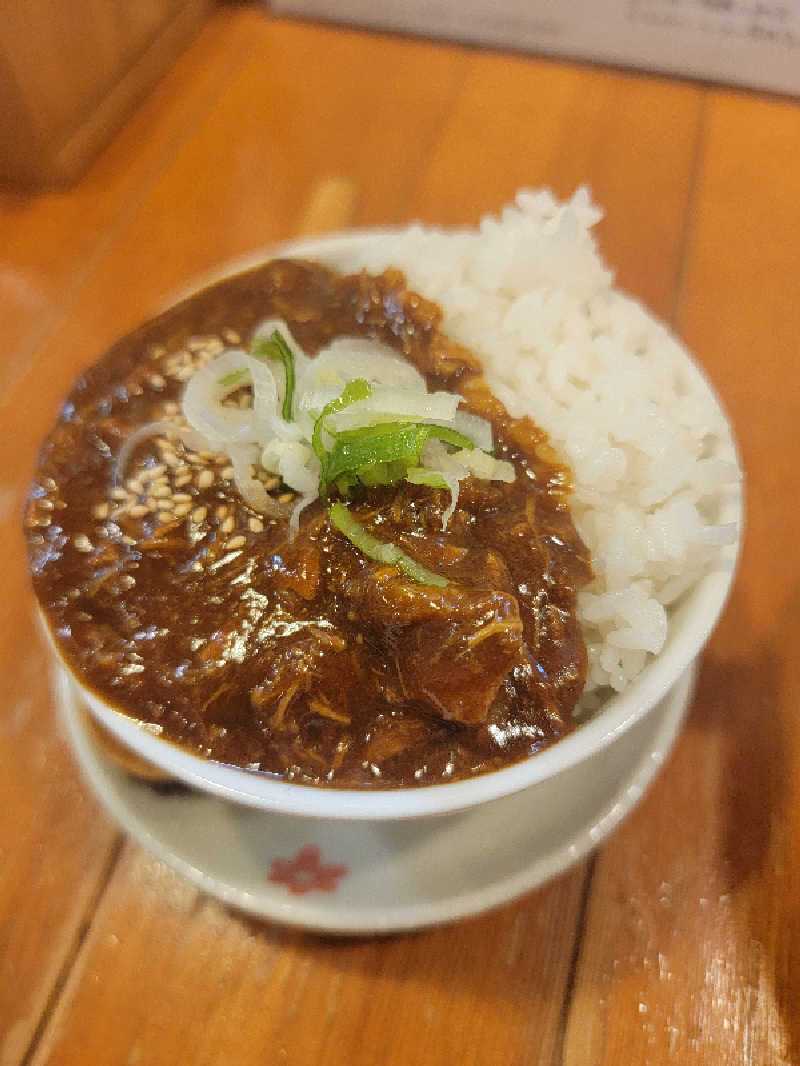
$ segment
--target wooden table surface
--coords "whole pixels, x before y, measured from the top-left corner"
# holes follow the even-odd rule
[[[271,19],[257,8],[222,8],[78,186],[57,195],[0,194],[0,509],[6,561],[0,620],[0,1066],[180,1064],[403,1066],[454,1063],[481,1066],[800,1063],[800,522],[796,516],[800,345],[800,108],[794,101],[639,74]],[[563,197],[585,182],[607,211],[598,238],[622,285],[676,327],[715,382],[736,427],[747,477],[747,530],[736,590],[706,652],[687,725],[650,794],[598,853],[551,884],[495,912],[447,927],[383,939],[330,940],[248,920],[205,897],[120,834],[82,782],[56,726],[42,643],[35,626],[20,536],[20,506],[39,441],[75,373],[185,282],[235,256],[305,231],[408,222],[470,223],[509,200],[518,187],[548,185]]]

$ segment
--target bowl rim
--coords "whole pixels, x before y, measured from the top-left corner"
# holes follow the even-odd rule
[[[341,789],[283,781],[256,771],[225,765],[193,754],[159,737],[149,725],[113,708],[77,678],[59,652],[41,610],[40,614],[57,661],[67,672],[91,714],[123,744],[189,786],[239,804],[300,816],[360,820],[405,819],[452,813],[520,791],[572,767],[608,745],[653,709],[701,652],[723,610],[731,590],[742,543],[744,477],[726,497],[723,519],[737,526],[736,542],[723,549],[724,566],[705,575],[674,610],[664,648],[631,684],[565,737],[521,762],[465,780],[399,789]],[[315,257],[334,266],[367,243],[399,231],[390,227],[350,231],[283,242],[236,258],[198,277],[162,305],[166,309],[215,282],[280,256]],[[669,331],[688,366],[712,397],[725,418],[729,444],[741,472],[740,457],[729,419],[713,386],[680,339]]]

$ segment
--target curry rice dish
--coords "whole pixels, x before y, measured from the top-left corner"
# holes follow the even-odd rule
[[[410,291],[399,271],[343,276],[315,262],[277,260],[203,290],[126,337],[77,382],[41,452],[25,520],[34,589],[59,653],[82,683],[116,708],[155,727],[162,737],[199,755],[305,784],[363,788],[427,785],[483,773],[525,758],[571,730],[588,665],[575,598],[593,575],[588,552],[569,515],[570,472],[528,417],[512,418],[489,390],[475,356],[443,333],[439,307]],[[354,426],[355,412],[407,393],[358,376],[300,398],[299,381],[314,375],[314,356],[339,338],[369,339],[421,374],[429,396],[416,390],[413,414],[368,414]],[[241,429],[262,401],[254,353],[270,365],[281,413],[268,415],[286,437],[262,451],[251,440],[243,452]],[[186,419],[189,391],[223,361],[234,348],[234,370],[214,371],[211,417],[232,427],[230,448]],[[447,406],[446,392],[460,397],[455,418],[418,417],[417,404]]]

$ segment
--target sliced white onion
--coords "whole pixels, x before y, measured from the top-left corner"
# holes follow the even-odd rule
[[[267,446],[261,456],[261,461],[265,468],[279,474],[286,485],[300,494],[317,493],[320,473],[319,462],[310,447],[300,442],[271,441]]]
[[[122,479],[130,461],[132,454],[142,441],[156,436],[177,437],[188,449],[196,451],[213,450],[210,441],[203,435],[194,430],[185,428],[167,420],[156,420],[140,427],[129,436],[120,449],[116,458],[113,474],[113,482],[116,486]]]
[[[330,416],[325,422],[331,429],[337,432],[388,421],[420,421],[452,425],[461,396],[443,391],[431,393],[414,389],[376,385],[369,396]]]
[[[488,480],[496,480],[510,483],[514,481],[516,476],[513,464],[507,461],[497,459],[476,448],[471,450],[465,449],[454,453],[451,458],[462,465],[469,472],[481,479]]]
[[[441,475],[446,484],[451,494],[450,503],[442,515],[442,523],[441,528],[443,532],[446,531],[449,521],[456,508],[459,496],[460,486],[460,477],[454,473],[450,472],[440,471]]]
[[[352,337],[341,337],[331,342],[312,359],[302,377],[298,376],[298,387],[303,393],[321,389],[333,389],[332,395],[338,395],[349,381],[359,378],[365,379],[370,383],[427,391],[425,380],[419,371],[413,365],[382,343],[374,340]]]
[[[295,372],[295,403],[297,395],[297,382],[304,376],[313,360],[308,357],[295,339],[284,320],[274,317],[262,320],[256,327],[251,335],[251,343],[258,340],[269,341],[276,330],[280,333],[293,355]],[[279,391],[281,406],[285,393],[285,373],[282,365],[277,359],[271,362],[277,380],[280,384]]]
[[[264,423],[270,418],[278,415],[279,411],[278,390],[278,385],[270,365],[266,361],[247,356],[247,365],[253,389],[253,413],[256,423]]]
[[[234,470],[234,480],[238,491],[246,503],[255,510],[269,516],[286,516],[289,512],[288,505],[280,503],[266,491],[260,480],[251,474],[251,466],[258,462],[259,448],[254,445],[231,444],[226,450]]]
[[[296,421],[288,422],[279,415],[273,415],[266,418],[264,422],[264,432],[260,439],[265,440],[272,438],[285,441],[301,441],[307,438],[300,424]]]
[[[183,412],[192,427],[215,443],[239,442],[257,439],[253,410],[223,406],[222,400],[242,385],[241,378],[230,384],[223,383],[232,376],[247,372],[249,380],[249,357],[242,349],[230,349],[196,370],[186,384],[183,396]]]
[[[288,532],[288,537],[291,542],[299,531],[299,521],[301,512],[318,498],[318,492],[316,486],[313,492],[301,496],[295,503],[292,509],[289,521]]]
[[[491,423],[477,415],[468,411],[457,410],[453,420],[453,428],[460,432],[470,439],[476,447],[486,452],[491,452],[494,446],[493,433]]]
[[[332,386],[325,388],[315,388],[299,394],[295,404],[295,417],[306,439],[311,439],[314,423],[325,406],[331,401],[341,394],[343,387]]]
[[[432,471],[440,473],[451,472],[462,478],[467,476],[467,471],[461,462],[455,459],[455,454],[460,456],[463,452],[450,453],[444,443],[437,439],[430,439],[425,444],[420,459],[420,465]]]

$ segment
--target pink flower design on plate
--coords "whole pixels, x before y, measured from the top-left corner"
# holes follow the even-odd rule
[[[302,846],[292,859],[277,858],[272,861],[269,869],[268,880],[277,884],[285,884],[291,894],[300,895],[316,890],[331,893],[337,891],[339,880],[349,871],[346,865],[323,863],[319,847],[310,844]]]

